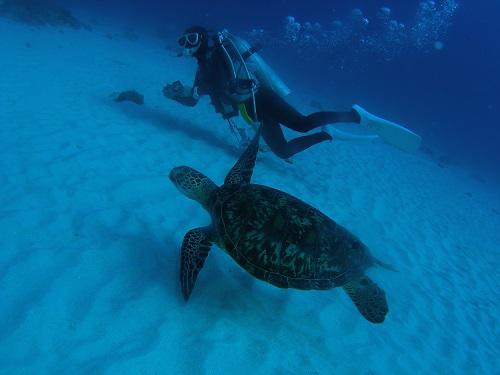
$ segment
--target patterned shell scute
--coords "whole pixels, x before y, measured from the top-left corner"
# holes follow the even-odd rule
[[[353,236],[321,212],[302,201],[286,193],[269,187],[251,184],[230,189],[223,187],[215,194],[212,204],[212,217],[219,236],[219,246],[229,253],[243,268],[256,277],[282,288],[292,287],[302,289],[327,289],[344,283],[346,274],[352,262],[356,263],[363,258],[364,249],[362,244]]]

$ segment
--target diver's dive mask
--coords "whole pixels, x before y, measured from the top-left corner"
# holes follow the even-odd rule
[[[184,56],[191,56],[195,53],[197,52],[201,45],[201,35],[198,33],[188,33],[183,35],[178,39],[178,43],[180,47],[182,47]]]

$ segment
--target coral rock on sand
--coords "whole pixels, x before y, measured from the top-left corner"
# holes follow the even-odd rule
[[[110,96],[114,97],[114,101],[117,102],[130,101],[134,103],[139,105],[143,105],[144,103],[144,96],[136,91],[134,90],[127,90],[129,91],[125,91],[118,93],[114,93]]]
[[[71,13],[71,12],[62,6],[50,0],[0,0],[0,16],[4,16],[32,25],[47,25],[45,24],[56,26],[60,25],[67,26],[74,28],[79,28],[83,26]]]

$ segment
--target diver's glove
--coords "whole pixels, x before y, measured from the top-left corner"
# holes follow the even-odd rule
[[[176,101],[182,104],[190,106],[194,106],[197,102],[199,97],[196,91],[198,90],[194,90],[189,86],[185,86],[178,80],[170,84],[168,84],[164,87],[163,92],[164,96],[168,98]]]

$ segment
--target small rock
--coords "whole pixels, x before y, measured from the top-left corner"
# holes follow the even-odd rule
[[[29,0],[0,0],[0,12],[2,16],[5,16],[24,23],[35,26],[47,25],[58,26],[64,26],[79,29],[83,25],[73,16],[69,10],[53,1]]]

